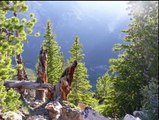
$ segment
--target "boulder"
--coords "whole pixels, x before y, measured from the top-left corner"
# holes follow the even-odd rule
[[[81,112],[82,120],[114,120],[114,119],[107,117],[105,117],[98,112],[94,110],[94,109],[89,106],[86,105],[81,102],[79,102],[78,105],[80,108]]]
[[[35,108],[40,106],[45,103],[41,100],[36,100],[32,102],[31,101],[30,106]]]
[[[132,116],[133,115],[127,114],[126,114],[123,120],[142,120],[140,118]]]
[[[57,101],[53,101],[49,103],[48,103],[45,108],[46,109],[48,110],[49,114],[49,118],[52,120],[112,120],[114,119],[104,117],[104,116],[99,113],[90,107],[83,104],[80,104],[80,109],[71,108],[70,106],[66,105],[62,105]]]
[[[36,115],[38,116],[30,116],[26,119],[29,120],[49,120],[40,115]]]
[[[0,113],[0,120],[4,120],[4,119]]]
[[[61,114],[58,120],[83,120],[81,116],[81,113],[79,109],[72,108],[69,106],[63,106],[61,110]]]
[[[61,104],[57,101],[52,101],[48,103],[45,107],[45,109],[47,109],[49,113],[49,118],[52,120],[57,120],[59,117],[61,113],[61,108],[62,108]]]
[[[23,115],[18,112],[9,111],[4,113],[2,114],[4,115],[2,115],[5,120],[22,120]]]
[[[83,120],[113,120],[111,118],[107,118],[102,115],[98,112],[91,108],[91,107],[88,106],[84,108],[84,111],[82,111]]]

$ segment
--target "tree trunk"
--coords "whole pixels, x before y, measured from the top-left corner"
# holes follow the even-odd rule
[[[26,81],[22,80],[23,81],[11,80],[5,80],[4,85],[6,88],[15,88],[19,89],[17,88],[29,89],[44,90],[49,89],[52,93],[53,91],[53,86],[51,84],[47,83],[39,83],[30,81]]]
[[[41,48],[39,58],[39,60],[37,72],[37,83],[48,83],[47,76],[47,50],[44,50],[42,46]],[[36,99],[40,100],[44,102],[45,102],[45,96],[46,98],[44,90],[37,90],[36,93]]]
[[[61,76],[61,77],[58,83],[56,84],[55,89],[56,92],[54,94],[54,100],[58,100],[59,101],[63,100],[67,101],[67,99],[71,89],[72,79],[73,81],[73,76],[75,69],[77,65],[77,61],[75,60],[72,65],[67,67]]]
[[[21,81],[22,80],[28,80],[28,79],[25,68],[23,63],[21,54],[20,54],[16,56],[16,61],[18,66],[19,65],[21,64],[23,68],[22,69],[18,68],[17,69],[17,79]]]

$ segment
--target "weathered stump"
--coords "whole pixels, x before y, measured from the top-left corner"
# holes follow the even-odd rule
[[[47,50],[44,50],[42,46],[41,48],[39,58],[38,66],[37,75],[37,82],[40,83],[48,83],[47,76]],[[41,101],[45,102],[46,95],[44,90],[37,90],[36,93],[36,98],[37,100],[41,100]]]

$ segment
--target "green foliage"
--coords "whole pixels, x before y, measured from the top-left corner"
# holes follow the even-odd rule
[[[35,70],[34,72],[33,70],[29,68],[25,68],[28,79],[29,80],[36,80]],[[16,73],[12,76],[12,80],[16,80],[17,78],[17,73],[15,72]]]
[[[69,101],[74,104],[77,105],[79,101],[83,102],[83,103],[91,106],[94,107],[97,105],[97,100],[93,98],[94,94],[90,89],[91,89],[91,86],[88,80],[87,70],[84,63],[83,63],[80,61],[84,58],[84,54],[81,54],[82,50],[82,46],[78,37],[76,37],[72,46],[70,50],[71,57],[68,62],[68,63],[72,63],[75,60],[79,61],[78,62],[78,64],[75,70],[75,71],[72,83],[72,89],[69,95]]]
[[[111,115],[113,117],[117,117],[119,118],[123,116],[127,113],[131,114],[135,110],[139,110],[143,109],[152,111],[152,109],[156,109],[157,105],[156,103],[157,101],[156,97],[158,96],[158,92],[156,95],[157,87],[157,82],[156,82],[158,74],[157,71],[158,66],[156,65],[158,61],[158,50],[157,52],[158,44],[158,3],[154,1],[142,1],[138,2],[130,2],[130,15],[132,15],[132,21],[129,25],[129,27],[127,30],[123,30],[127,35],[125,36],[124,41],[126,43],[120,44],[116,44],[113,49],[115,51],[121,51],[123,54],[119,54],[117,59],[110,59],[109,61],[111,65],[109,68],[109,72],[112,78],[108,77],[108,74],[104,75],[103,77],[98,79],[97,86],[97,91],[98,95],[102,97],[104,94],[104,102],[105,106],[103,114],[107,115]],[[107,82],[109,80],[113,87],[110,89],[104,89],[106,88],[104,84],[108,84]],[[108,95],[109,91],[113,91],[113,94]],[[112,107],[115,108],[113,113]],[[100,86],[103,88],[98,88]],[[154,113],[157,114],[157,112]]]
[[[35,19],[33,15],[30,22],[25,18],[20,19],[18,18],[18,14],[21,13],[26,12],[28,8],[24,1],[0,1],[0,47],[0,108],[3,111],[15,110],[19,108],[21,104],[20,100],[19,102],[19,97],[20,95],[14,91],[12,89],[7,91],[5,87],[3,86],[4,80],[9,79],[13,78],[12,77],[15,73],[15,69],[12,68],[12,58],[19,54],[20,54],[23,52],[23,48],[24,42],[27,42],[27,33],[24,31],[30,31],[29,34],[32,32],[32,28],[33,28],[36,21],[32,21],[32,19]],[[22,69],[23,66],[19,64],[17,67],[18,68]],[[7,15],[8,12],[11,15],[8,17],[6,17]]]
[[[158,80],[156,78],[154,81],[154,79],[151,81],[150,82],[146,87],[145,85],[141,91],[144,96],[144,100],[142,102],[143,106],[142,104],[143,108],[150,110],[148,109],[157,110],[158,102],[158,83],[157,85]]]
[[[27,68],[26,67],[26,72],[29,80],[36,80],[35,71],[31,70],[33,69]]]
[[[71,108],[80,109],[72,103],[71,103],[68,101],[63,101],[63,104],[67,106],[70,106]]]
[[[96,94],[99,100],[99,104],[97,108],[96,106],[96,110],[103,114],[103,115],[108,116],[114,117],[117,116],[116,114],[118,110],[119,110],[117,105],[113,104],[116,102],[116,94],[114,88],[114,83],[113,81],[117,78],[113,78],[112,75],[111,77],[107,71],[101,78],[98,78],[96,86]]]
[[[15,67],[18,67],[16,68],[22,70],[23,69],[23,65],[21,64],[19,64]]]
[[[108,73],[107,73],[100,78],[98,78],[96,85],[96,89],[98,97],[102,98],[106,96],[107,94],[107,90],[110,86],[110,84],[108,84],[108,79],[111,79],[107,77],[109,77]]]
[[[153,78],[149,81],[149,84],[148,85],[143,87],[141,90],[141,92],[144,97],[143,101],[142,102],[142,111],[145,113],[142,115],[142,119],[147,120],[157,120],[158,116],[158,80]]]
[[[51,22],[49,19],[47,25],[46,29],[45,38],[45,39],[42,46],[43,46],[45,50],[46,48],[48,52],[47,67],[47,74],[49,83],[53,84],[54,86],[57,83],[63,71],[63,59],[64,59],[62,55],[62,52],[60,52],[60,47],[58,45],[57,41],[55,40],[55,36],[52,32],[52,27]]]
[[[13,89],[11,89],[6,92],[6,89],[3,85],[3,83],[4,82],[0,81],[0,87],[1,85],[0,90],[0,110],[3,110],[0,112],[12,111],[17,110],[17,107],[18,109],[21,105],[21,101],[19,101],[20,94],[16,93]]]
[[[38,32],[34,34],[36,35],[34,36],[39,37],[40,35],[40,33]]]
[[[104,111],[105,105],[103,104],[99,105],[98,105],[93,108],[100,113],[104,115],[103,112],[104,114]]]

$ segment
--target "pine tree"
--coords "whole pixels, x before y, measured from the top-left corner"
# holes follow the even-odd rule
[[[16,57],[15,56],[20,54],[23,52],[23,48],[24,42],[27,42],[26,35],[28,34],[24,31],[27,31],[29,35],[31,33],[31,29],[36,21],[36,19],[32,16],[31,15],[32,19],[28,21],[24,18],[20,20],[17,15],[16,17],[15,14],[17,13],[21,13],[27,11],[28,8],[25,2],[15,1],[0,1],[0,97],[0,109],[1,107],[2,111],[15,110],[19,108],[21,102],[18,100],[20,95],[14,91],[12,89],[7,92],[5,87],[3,86],[4,80],[13,78],[12,77],[14,73],[15,75],[15,69],[12,68],[12,63],[11,65],[12,59],[12,57]],[[22,69],[22,65],[18,64],[17,67],[18,69]],[[7,12],[8,13],[11,15],[8,17],[6,17]]]
[[[138,33],[136,39],[134,40],[135,42],[138,41],[138,44],[141,46],[136,49],[138,51],[142,51],[141,54],[143,56],[140,64],[144,69],[143,76],[144,82],[145,80],[146,85],[142,87],[140,91],[143,97],[142,102],[141,100],[142,108],[141,110],[145,111],[147,112],[145,112],[150,119],[154,119],[154,120],[158,118],[158,67],[159,63],[157,66],[158,60],[158,15],[158,2],[156,1],[148,1],[146,2],[141,2],[138,4],[134,3],[136,2],[131,2],[131,8],[129,9],[135,9],[132,13],[135,20],[136,20],[135,23],[137,24],[137,28],[136,26],[133,28],[136,28]],[[138,9],[139,9],[140,7],[141,11],[140,13],[134,11]],[[130,30],[129,33],[132,31],[134,31],[135,30]],[[137,38],[139,39],[141,40],[137,40]],[[143,29],[142,31],[140,30]]]
[[[61,53],[60,48],[58,45],[57,41],[55,40],[55,36],[52,32],[52,25],[50,20],[49,19],[47,24],[46,31],[44,38],[45,38],[45,39],[42,46],[44,46],[44,49],[47,49],[48,53],[47,66],[47,70],[48,82],[54,85],[57,83],[63,71],[63,59],[64,59],[62,55],[62,51]]]
[[[108,82],[107,84],[108,80],[108,76],[109,77],[108,73],[108,72],[104,74],[106,75],[103,75],[100,79],[100,77],[97,79],[96,88],[97,93],[98,97],[102,98],[101,99],[107,95],[107,89],[109,86]]]
[[[144,2],[130,2],[130,11],[131,9],[130,15],[132,15],[132,21],[129,25],[129,29],[122,31],[127,34],[124,39],[125,43],[121,44],[116,44],[113,50],[116,51],[122,51],[122,54],[119,54],[117,59],[110,59],[110,63],[109,72],[111,72],[111,77],[112,75],[111,81],[113,86],[112,88],[115,93],[113,97],[114,101],[107,99],[107,103],[110,103],[110,106],[116,106],[117,110],[115,116],[120,117],[124,116],[127,113],[132,114],[134,110],[141,110],[141,108],[150,109],[149,105],[150,106],[156,110],[156,106],[152,106],[150,99],[156,101],[158,94],[156,94],[157,89],[156,84],[157,86],[157,65],[156,65],[158,57],[157,51],[158,43],[158,20],[157,22],[158,14],[158,6],[157,2],[152,1],[148,1]],[[145,88],[144,90],[153,94],[151,97],[146,96],[149,94],[142,94],[146,92],[140,92]],[[110,108],[105,102],[105,114],[109,114],[110,112],[106,111]],[[145,105],[143,106],[143,100],[147,101]],[[155,86],[150,88],[145,86],[150,86],[148,85]]]
[[[76,37],[72,46],[70,50],[71,57],[68,62],[71,63],[75,60],[77,60],[78,64],[75,70],[75,71],[72,84],[72,88],[71,92],[69,96],[69,101],[74,104],[77,105],[80,101],[88,105],[90,105],[94,107],[96,105],[97,101],[93,98],[92,99],[93,93],[90,89],[91,89],[91,86],[89,82],[87,72],[87,68],[86,68],[84,63],[80,62],[84,59],[84,54],[82,54],[82,46],[78,37]]]
[[[110,74],[109,76],[109,71],[107,71],[103,76],[98,78],[97,80],[96,87],[96,91],[97,99],[99,99],[99,104],[96,108],[96,110],[103,114],[103,115],[108,116],[115,118],[117,116],[116,114],[118,110],[119,110],[117,105],[113,103],[117,102],[116,101],[116,99],[115,92],[113,82],[115,78],[113,78]]]

